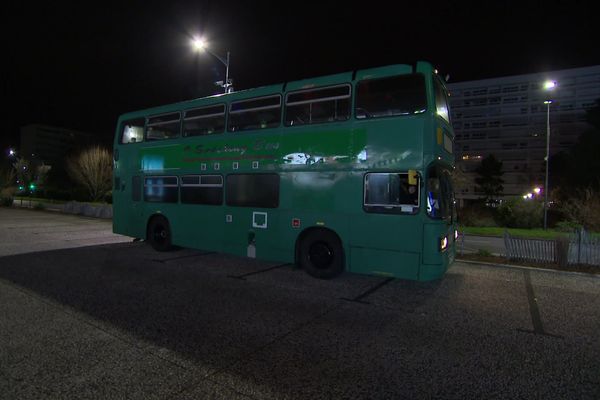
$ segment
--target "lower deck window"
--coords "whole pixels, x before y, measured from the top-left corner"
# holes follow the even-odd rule
[[[254,207],[267,208],[277,208],[279,204],[279,191],[280,179],[278,174],[232,174],[227,177],[227,205],[232,206]]]
[[[144,200],[148,202],[178,202],[178,178],[174,176],[154,176],[152,177],[146,177],[144,181]]]
[[[181,176],[181,202],[191,204],[221,205],[223,201],[223,178],[219,175],[190,175],[190,176]]]
[[[366,212],[385,213],[401,213],[414,214],[418,212],[419,208],[419,203],[420,181],[418,176],[409,180],[409,173],[366,173],[364,183],[364,208]]]

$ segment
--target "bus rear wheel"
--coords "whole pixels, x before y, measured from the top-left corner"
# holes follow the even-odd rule
[[[327,230],[316,230],[308,233],[306,237],[301,240],[299,251],[299,265],[311,276],[322,279],[330,279],[340,274],[344,268],[344,254],[341,242],[336,234]]]
[[[172,250],[173,248],[171,240],[171,234],[170,225],[168,221],[165,217],[161,216],[156,216],[151,219],[148,225],[147,234],[147,241],[152,247],[154,249],[162,252]]]

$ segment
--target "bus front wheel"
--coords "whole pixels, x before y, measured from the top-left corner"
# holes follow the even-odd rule
[[[156,216],[151,219],[148,225],[147,235],[147,239],[148,243],[152,246],[152,248],[158,251],[168,251],[173,249],[171,238],[171,234],[170,225],[168,221],[165,217],[161,216]]]
[[[315,230],[310,232],[301,240],[299,251],[299,265],[311,276],[322,279],[330,279],[340,274],[344,268],[344,254],[342,244],[337,235],[331,231],[325,230]]]

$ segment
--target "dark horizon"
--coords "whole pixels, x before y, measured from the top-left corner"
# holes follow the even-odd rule
[[[7,5],[10,21],[3,29],[5,55],[4,91],[8,123],[2,136],[2,148],[18,146],[20,126],[36,123],[90,132],[110,138],[118,115],[130,111],[215,94],[219,89],[212,82],[224,79],[225,67],[208,54],[195,54],[189,44],[193,35],[204,34],[210,42],[212,51],[222,56],[231,51],[230,74],[237,90],[384,65],[430,61],[444,76],[450,74],[450,82],[456,82],[589,66],[600,64],[600,55],[594,50],[595,28],[591,2],[529,2],[451,6],[447,3],[391,7],[386,3],[339,8],[339,3],[320,2],[318,7],[307,8],[302,5],[260,2],[248,6],[208,1],[180,1],[167,4],[134,1],[121,6],[50,4],[36,5],[34,11],[18,5]]]

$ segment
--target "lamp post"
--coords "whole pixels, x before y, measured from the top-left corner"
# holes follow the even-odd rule
[[[550,104],[554,101],[550,100],[543,101],[547,106],[547,116],[546,149],[546,164],[545,175],[544,198],[543,210],[544,212],[544,230],[548,229],[547,228],[547,215],[548,205],[549,183],[549,160],[550,138]],[[556,87],[556,82],[552,81],[547,81],[544,85],[545,90],[550,90]]]
[[[224,93],[229,93],[233,92],[232,80],[229,77],[230,52],[227,50],[227,55],[225,59],[214,53],[208,49],[207,44],[202,38],[194,38],[192,43],[194,47],[197,51],[206,51],[222,63],[226,68],[226,76],[224,82],[217,82],[217,86],[218,85],[224,88]]]

